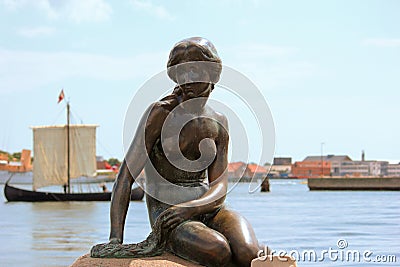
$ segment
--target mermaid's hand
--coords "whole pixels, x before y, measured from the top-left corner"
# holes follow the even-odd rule
[[[173,206],[169,208],[159,215],[162,222],[162,227],[165,229],[173,230],[175,228],[180,224],[183,222],[188,220],[194,216],[194,209],[190,207]]]

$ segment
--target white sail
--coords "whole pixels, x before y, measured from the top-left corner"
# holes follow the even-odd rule
[[[64,125],[60,126],[44,126],[32,127],[34,140],[33,185],[34,190],[41,187],[52,185],[66,185],[68,179],[67,172],[68,174],[67,165],[68,160],[67,153],[67,126]],[[77,178],[81,176],[95,176],[96,172],[96,129],[97,125],[70,125],[70,179]]]

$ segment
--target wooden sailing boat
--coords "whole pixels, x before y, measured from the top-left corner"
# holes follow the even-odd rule
[[[4,189],[5,198],[9,201],[25,201],[29,202],[50,201],[109,201],[111,198],[111,192],[105,192],[75,193],[71,192],[71,180],[82,176],[91,177],[95,176],[96,172],[96,131],[97,125],[89,125],[85,124],[75,125],[70,125],[70,105],[67,101],[67,124],[58,126],[40,126],[32,127],[33,133],[34,152],[35,158],[33,166],[33,191],[17,188],[9,185],[10,178],[6,183]],[[57,185],[64,186],[64,193],[41,192],[36,190],[42,187],[50,186]],[[140,187],[135,187],[131,193],[131,200],[142,200],[144,193]]]

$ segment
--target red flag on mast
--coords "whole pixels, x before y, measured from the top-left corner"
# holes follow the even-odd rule
[[[63,89],[62,89],[60,93],[58,98],[58,102],[56,103],[60,103],[64,98],[65,97]]]

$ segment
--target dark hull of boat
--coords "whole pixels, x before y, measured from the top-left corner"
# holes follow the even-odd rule
[[[10,202],[15,201],[30,202],[63,201],[111,201],[111,192],[87,193],[71,193],[67,194],[61,193],[41,192],[25,190],[11,186],[6,183],[4,188],[4,192],[6,199]],[[132,189],[131,196],[131,201],[139,201],[143,199],[144,195],[144,191],[139,187],[135,187],[137,188]]]

